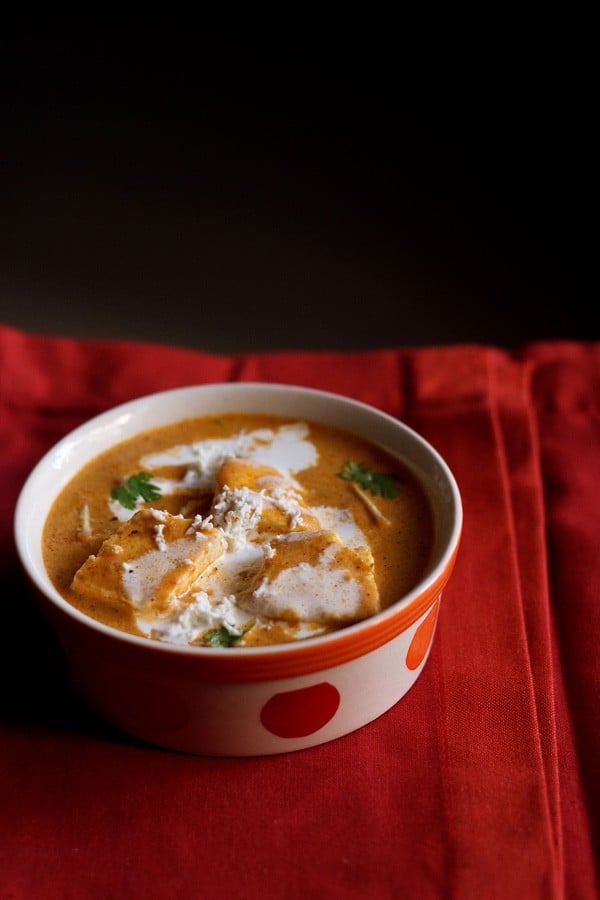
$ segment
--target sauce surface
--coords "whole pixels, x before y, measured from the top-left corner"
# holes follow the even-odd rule
[[[294,640],[334,630],[380,610],[401,598],[419,581],[427,564],[434,539],[430,505],[414,474],[393,456],[353,434],[318,423],[264,415],[228,414],[187,420],[141,433],[107,450],[84,466],[57,497],[45,523],[43,538],[44,562],[53,584],[67,601],[88,615],[118,629],[155,639],[206,646],[248,646]],[[384,474],[395,489],[393,498],[372,494],[355,482],[339,477],[351,461],[369,472]],[[138,495],[130,510],[111,495],[141,471],[156,495],[147,501]]]

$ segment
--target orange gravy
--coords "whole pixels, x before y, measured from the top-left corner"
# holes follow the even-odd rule
[[[433,521],[429,502],[418,480],[405,465],[382,449],[348,432],[307,420],[307,440],[316,448],[316,463],[292,474],[303,491],[303,503],[309,508],[333,507],[349,510],[356,525],[363,533],[374,560],[374,575],[379,593],[380,608],[385,608],[411,590],[421,578],[429,559],[433,541]],[[96,554],[103,543],[121,524],[108,503],[112,491],[129,476],[142,470],[142,458],[179,446],[209,440],[220,440],[261,429],[276,429],[297,421],[269,415],[226,414],[218,417],[194,418],[143,432],[114,446],[87,463],[59,494],[50,511],[43,532],[44,562],[53,584],[67,601],[88,615],[120,630],[140,635],[134,608],[127,604],[80,597],[71,586],[75,573],[91,554]],[[191,488],[186,491],[162,495],[141,505],[183,516],[206,515],[212,498],[210,491]],[[359,494],[354,483],[340,478],[339,474],[349,461],[357,461],[366,469],[390,475],[397,492],[394,498]],[[276,624],[270,631],[245,635],[242,645],[290,640],[285,630]],[[181,479],[187,466],[171,464],[152,470],[153,477]]]

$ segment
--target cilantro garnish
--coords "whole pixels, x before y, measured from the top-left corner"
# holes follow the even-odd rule
[[[245,628],[242,632],[238,634],[232,633],[224,626],[207,631],[202,635],[202,640],[205,645],[215,647],[230,647],[236,644],[253,626],[252,624]]]
[[[111,493],[111,498],[117,501],[124,507],[131,510],[135,509],[137,497],[141,497],[145,501],[150,501],[155,499],[161,495],[161,489],[156,485],[151,483],[152,474],[143,471],[129,477],[124,484],[113,489]]]
[[[360,462],[352,461],[348,461],[344,466],[341,472],[338,473],[338,477],[348,481],[355,482],[375,496],[380,495],[385,498],[389,499],[393,499],[397,496],[398,492],[392,482],[399,477],[393,473],[389,474],[377,473],[363,466]]]

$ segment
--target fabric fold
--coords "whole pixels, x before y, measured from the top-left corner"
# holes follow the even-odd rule
[[[205,895],[217,900],[243,894],[249,898],[355,897],[478,900],[588,900],[598,894],[600,759],[600,624],[598,538],[600,531],[600,344],[543,341],[510,351],[475,345],[338,352],[282,352],[220,356],[181,348],[120,341],[86,341],[38,336],[0,326],[0,487],[4,502],[0,514],[1,572],[6,591],[5,625],[10,636],[0,663],[0,895],[22,900],[73,897]],[[344,394],[400,418],[430,441],[453,469],[464,501],[464,534],[455,570],[445,591],[430,659],[411,692],[379,719],[351,735],[310,750],[271,758],[236,760],[187,757],[142,746],[95,720],[76,699],[34,608],[18,565],[12,537],[12,517],[19,490],[33,465],[63,435],[89,417],[138,395],[180,386],[234,380],[296,384]]]
[[[448,798],[452,897],[562,896],[562,871],[557,796],[555,733],[551,707],[546,696],[549,675],[548,609],[545,613],[543,524],[540,488],[527,412],[526,394],[521,367],[513,367],[503,354],[493,351],[429,351],[425,370],[425,356],[420,358],[421,407],[417,401],[417,427],[434,445],[443,446],[445,457],[456,474],[463,497],[465,521],[463,551],[457,564],[458,578],[449,588],[440,619],[443,710],[440,726],[446,755],[445,788]],[[527,548],[522,547],[522,522],[535,523],[535,535]],[[532,608],[530,623],[526,622],[525,602]],[[536,680],[544,697],[536,697]],[[527,864],[520,858],[527,845]]]

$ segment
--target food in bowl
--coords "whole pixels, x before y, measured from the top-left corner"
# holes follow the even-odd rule
[[[207,647],[247,647],[286,642],[326,634],[380,612],[415,586],[424,572],[433,544],[433,518],[427,494],[409,468],[383,449],[350,432],[315,421],[260,414],[229,413],[223,415],[192,418],[150,429],[119,443],[92,459],[70,480],[53,503],[43,533],[44,561],[50,578],[63,597],[76,608],[107,625],[155,640]]]
[[[191,386],[142,396],[102,413],[63,437],[37,464],[22,487],[15,514],[15,539],[21,562],[64,649],[74,685],[93,709],[120,729],[149,743],[190,753],[225,756],[267,755],[308,748],[346,735],[388,711],[408,692],[426,665],[436,628],[442,595],[453,569],[461,537],[462,511],[459,489],[446,462],[424,438],[399,420],[364,403],[332,393],[294,386],[256,383],[227,383]],[[334,566],[326,591],[305,591],[304,606],[287,602],[290,574],[307,560],[294,555],[308,539],[315,558],[352,551],[361,572],[335,607],[346,612],[331,623],[323,613],[331,584],[345,583],[344,566]],[[234,550],[236,530],[227,518],[237,504],[221,503],[224,487],[263,494],[262,507],[253,510],[255,534],[242,531],[242,545],[254,559],[247,572],[250,594],[227,587],[214,574]],[[243,434],[233,455],[210,468],[215,481],[202,487],[197,459],[152,459],[158,454],[210,440],[221,442]],[[403,572],[397,568],[398,549],[409,542],[401,509],[413,489],[412,526],[423,513],[420,547]],[[286,461],[271,453],[256,459],[244,441],[265,426],[276,436],[255,446],[267,454],[283,438],[306,454]],[[130,562],[151,551],[160,576],[150,592],[141,566]],[[169,559],[180,539],[186,544],[181,564],[162,576],[160,562]],[[101,578],[90,558],[120,554],[125,549],[119,567],[107,567]],[[240,601],[236,615],[250,616],[246,623],[230,618],[225,599],[231,595]],[[193,612],[191,629],[178,615],[179,600]],[[198,422],[211,420],[216,431],[195,432]],[[396,498],[380,494],[385,484],[398,491]],[[196,581],[210,576],[215,582],[196,589]],[[165,438],[162,444],[141,446],[159,435]],[[76,598],[71,589],[77,572],[80,594]],[[333,434],[342,442],[332,452],[329,441]],[[189,494],[172,486],[188,480]],[[279,590],[256,591],[265,582]]]

